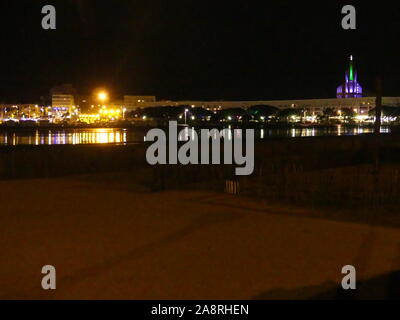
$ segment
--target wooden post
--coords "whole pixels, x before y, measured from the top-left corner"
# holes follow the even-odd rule
[[[375,126],[374,130],[375,138],[374,154],[375,170],[378,171],[380,162],[379,160],[380,146],[380,133],[381,125],[382,103],[382,81],[379,75],[376,80],[376,94],[375,115]]]
[[[376,80],[376,98],[375,115],[376,119],[375,122],[375,129],[374,131],[376,136],[380,135],[381,120],[382,106],[382,82],[380,77],[378,76]]]

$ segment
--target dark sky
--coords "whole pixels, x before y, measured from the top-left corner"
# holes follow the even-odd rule
[[[377,2],[327,1],[313,2],[297,1],[204,1],[66,0],[53,1],[29,0],[1,0],[0,102],[36,102],[40,96],[47,95],[51,86],[71,82],[83,95],[99,85],[111,88],[114,96],[126,94],[153,94],[160,98],[206,100],[253,99],[326,98],[335,97],[335,89],[343,79],[349,54],[354,54],[360,82],[366,93],[374,94],[374,76],[381,73],[384,83],[384,94],[400,96],[400,5],[384,1]],[[341,7],[346,4],[355,4],[357,11],[357,31],[346,31],[341,28]],[[57,31],[41,30],[41,6],[52,3],[57,9]]]

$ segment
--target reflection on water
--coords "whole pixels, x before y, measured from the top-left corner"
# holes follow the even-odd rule
[[[79,144],[99,144],[114,143],[123,144],[137,142],[143,142],[146,131],[138,129],[97,128],[99,129],[74,129],[23,131],[4,131],[0,132],[0,145],[55,145],[70,144],[74,145]],[[305,137],[328,136],[336,136],[355,135],[374,132],[372,127],[350,127],[337,125],[336,127],[324,128],[284,128],[262,129],[256,130],[256,138],[262,140],[277,137]],[[188,129],[181,131],[178,137],[180,141],[184,141],[189,133]],[[389,133],[391,128],[382,126],[381,133]],[[228,139],[233,139],[231,130],[228,134]]]
[[[365,134],[374,132],[374,128],[370,127],[349,127],[338,125],[338,126],[326,128],[302,128],[280,129],[261,129],[258,138],[263,139],[270,137],[306,137],[329,136],[339,136],[354,135]],[[390,133],[390,128],[385,126],[381,126],[381,133]]]
[[[0,144],[7,145],[48,145],[79,144],[94,144],[117,143],[127,143],[127,129],[118,129],[103,128],[99,129],[93,129],[49,130],[40,131],[38,130],[34,131],[0,132]]]

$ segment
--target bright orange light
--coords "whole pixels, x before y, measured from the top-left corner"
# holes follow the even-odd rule
[[[103,102],[107,100],[108,98],[108,94],[106,92],[102,91],[98,93],[98,99]]]

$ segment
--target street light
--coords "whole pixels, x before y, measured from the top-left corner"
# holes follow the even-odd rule
[[[97,96],[98,96],[99,101],[104,102],[107,100],[108,100],[108,96],[107,92],[103,91],[102,91],[100,92],[99,92]]]

